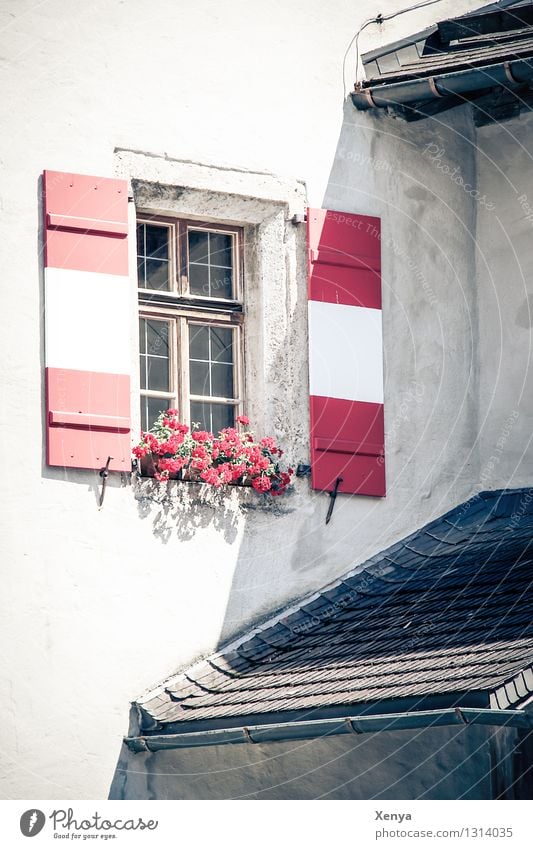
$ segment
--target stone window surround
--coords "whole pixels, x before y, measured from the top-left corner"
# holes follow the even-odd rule
[[[302,182],[269,174],[200,164],[142,152],[116,149],[114,174],[127,180],[134,203],[130,203],[130,223],[135,233],[136,210],[159,215],[240,226],[244,228],[244,302],[246,329],[244,380],[247,413],[257,435],[272,434],[278,439],[291,463],[308,462],[309,446],[307,308],[307,263],[305,226],[292,224],[293,214],[303,215],[306,205],[306,190]],[[136,297],[132,306],[132,434],[140,432],[138,353],[138,308]],[[137,290],[135,244],[131,239],[130,262],[133,292]]]

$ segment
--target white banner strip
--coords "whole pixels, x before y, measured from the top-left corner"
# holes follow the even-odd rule
[[[131,368],[130,277],[64,269],[45,268],[45,362],[47,367],[64,368],[75,370],[122,374],[130,374]]]
[[[382,310],[315,301],[309,301],[310,395],[378,403],[383,403],[383,359],[382,336]]]

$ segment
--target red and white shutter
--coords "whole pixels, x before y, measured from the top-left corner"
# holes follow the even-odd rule
[[[382,322],[381,303],[380,223],[377,218],[325,210],[308,209],[309,269],[309,305],[310,392],[312,487],[318,490],[332,491],[340,478],[339,492],[378,496],[385,496]]]
[[[45,345],[47,420],[47,461],[49,465],[100,470],[111,456],[110,470],[127,471],[131,469],[130,436],[130,286],[128,274],[128,209],[127,184],[122,180],[46,171],[44,177],[45,279]]]

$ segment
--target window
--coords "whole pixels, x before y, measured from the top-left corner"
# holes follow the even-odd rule
[[[186,220],[147,216],[140,216],[137,226],[137,252],[139,299],[141,426],[143,430],[149,429],[161,410],[177,406],[184,421],[214,432],[234,424],[236,416],[242,411],[242,372],[241,353],[243,344],[242,253],[242,232],[239,228]]]

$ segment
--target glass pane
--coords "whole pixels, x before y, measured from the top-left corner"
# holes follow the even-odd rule
[[[146,279],[145,288],[160,290],[169,290],[169,263],[155,259],[146,259]]]
[[[208,233],[194,230],[189,230],[188,234],[189,256],[189,262],[193,263],[197,262],[207,264],[208,262]]]
[[[189,355],[191,359],[209,360],[209,328],[204,325],[197,325],[189,324]]]
[[[226,398],[233,398],[233,366],[231,365],[213,363],[211,367],[211,395]]]
[[[144,251],[144,224],[137,224],[137,255],[143,258],[145,254]]]
[[[140,347],[140,377],[141,389],[151,389],[169,391],[169,322],[165,321],[140,318],[139,323]]]
[[[147,389],[147,357],[141,354],[140,359],[140,389]]]
[[[190,407],[191,423],[198,423],[200,428],[210,431],[217,435],[219,431],[226,427],[233,427],[235,423],[235,410],[234,406],[219,404],[214,404],[192,401]]]
[[[169,253],[168,249],[169,233],[169,228],[150,225],[145,225],[146,231],[146,256],[157,258],[163,260],[168,260]]]
[[[197,265],[191,264],[189,267],[189,286],[191,294],[201,295],[207,297],[209,296],[209,269],[207,265]]]
[[[226,234],[210,233],[209,241],[210,255],[209,260],[212,265],[232,267],[232,237]]]
[[[232,349],[233,333],[232,329],[217,327],[210,328],[211,334],[211,360],[220,362],[233,363],[233,354]]]
[[[174,405],[174,403],[171,399],[163,398],[141,397],[141,426],[142,430],[146,431],[150,429],[161,412]]]
[[[148,357],[147,372],[147,386],[141,388],[146,388],[152,390],[170,391],[169,380],[169,360],[159,357]]]
[[[191,425],[196,424],[203,430],[211,430],[210,417],[210,405],[195,401],[192,401],[190,405],[190,417]]]
[[[229,299],[233,297],[232,280],[232,273],[231,269],[223,268],[215,266],[211,266],[210,271],[210,296],[212,297]]]
[[[211,395],[209,377],[209,363],[204,362],[190,361],[190,390],[192,394],[208,396]]]
[[[169,353],[169,322],[165,321],[144,319],[147,333],[147,344],[146,353],[153,355],[158,355],[168,357]]]
[[[224,428],[229,427],[234,427],[235,423],[235,410],[234,406],[219,404],[210,404],[211,410],[211,425],[210,430],[215,433],[217,433]]]
[[[145,260],[141,258],[138,258],[137,266],[138,268],[138,288],[146,288],[146,267]]]

